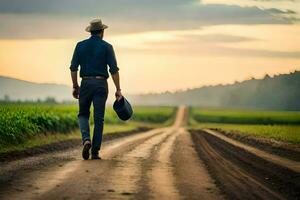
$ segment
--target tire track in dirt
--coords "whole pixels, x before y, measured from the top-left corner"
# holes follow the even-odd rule
[[[299,195],[299,174],[291,171],[286,168],[283,168],[265,160],[245,150],[230,144],[219,138],[202,131],[203,132],[193,132],[192,137],[196,147],[196,149],[200,157],[208,167],[210,173],[217,183],[228,199],[246,199],[244,200],[253,199],[298,199]]]
[[[170,159],[173,148],[173,145],[175,140],[178,135],[179,131],[174,131],[176,132],[170,132],[173,134],[164,142],[163,142],[159,149],[156,153],[156,158],[154,161],[154,165],[149,175],[150,182],[149,184],[151,188],[151,196],[155,199],[171,199],[175,200],[180,198],[180,196],[174,184],[175,182],[173,174],[173,167],[172,167]]]
[[[142,164],[145,160],[150,159],[152,152],[158,147],[166,140],[169,138],[172,133],[172,128],[171,128],[149,139],[144,141],[144,142],[125,154],[121,156],[116,156],[114,159],[118,161],[110,176],[110,181],[107,183],[109,188],[112,188],[112,192],[109,198],[125,199],[132,198],[132,195],[136,195],[140,189],[140,185],[138,183],[142,176]]]
[[[180,195],[179,191],[175,184],[176,180],[174,173],[174,167],[171,159],[174,149],[174,144],[176,139],[180,133],[179,131],[182,126],[186,124],[187,116],[187,107],[181,106],[178,110],[177,117],[175,121],[173,127],[175,129],[170,131],[171,135],[167,140],[162,143],[157,151],[153,153],[151,170],[148,173],[149,186],[150,194],[152,199],[170,199],[174,200],[183,198]]]
[[[170,195],[169,191],[172,191],[172,194],[176,194],[176,190],[172,186],[173,179],[172,181],[173,174],[171,174],[167,171],[161,171],[161,168],[153,168],[153,163],[161,162],[166,163],[172,149],[170,148],[177,135],[175,133],[177,129],[181,124],[185,113],[185,108],[183,107],[178,109],[174,125],[167,129],[165,131],[137,146],[131,151],[122,156],[118,156],[120,165],[117,167],[111,175],[112,179],[111,183],[108,184],[114,188],[112,194],[114,194],[108,198],[128,199],[135,198],[135,199],[156,198],[172,197],[172,199],[176,199],[174,195]],[[145,162],[147,160],[151,160],[151,167],[146,169]],[[161,182],[157,183],[157,179],[153,182],[153,177],[158,177]],[[165,178],[165,183],[161,183],[162,178]],[[145,189],[149,193],[140,192]],[[164,151],[164,155],[160,154]],[[158,157],[154,156],[158,153]],[[122,197],[118,194],[124,195]],[[122,177],[121,179],[116,177]],[[162,188],[166,190],[161,190]],[[160,196],[165,195],[167,196]]]
[[[263,151],[245,144],[227,137],[216,131],[215,131],[208,129],[204,129],[204,131],[212,135],[217,138],[221,138],[220,139],[237,147],[245,150],[252,153],[259,157],[263,158],[263,159],[273,163],[280,166],[283,166],[298,173],[300,173],[300,162],[292,160],[279,156]]]
[[[185,199],[192,200],[204,199],[207,200],[215,200],[224,199],[224,197],[216,186],[214,180],[210,177],[205,165],[202,161],[198,159],[197,151],[195,151],[193,142],[190,133],[183,127],[178,131],[180,132],[175,142],[174,152],[172,156],[172,161],[174,164],[174,172],[176,179],[176,184],[181,196],[185,197]]]

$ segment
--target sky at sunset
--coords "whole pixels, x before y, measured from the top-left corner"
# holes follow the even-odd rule
[[[125,93],[141,93],[171,91],[179,90],[207,85],[239,81],[253,77],[262,78],[266,73],[273,74],[285,73],[300,69],[300,0],[152,0],[118,0],[112,1],[88,0],[0,0],[0,75],[41,83],[59,83],[71,85],[69,70],[70,60],[76,43],[90,36],[84,29],[93,18],[101,18],[109,27],[105,32],[105,40],[111,43],[115,49],[120,70],[122,88]]]

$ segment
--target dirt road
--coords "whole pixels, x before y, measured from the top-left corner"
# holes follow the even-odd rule
[[[237,154],[237,147],[233,147],[227,142],[206,133],[189,133],[185,127],[187,116],[186,107],[180,107],[177,112],[176,120],[172,126],[153,130],[110,141],[104,143],[101,153],[103,160],[97,161],[93,160],[83,161],[81,157],[80,148],[62,152],[45,154],[33,157],[0,164],[0,199],[176,199],[291,199],[297,199],[297,187],[299,187],[299,174],[288,169],[272,165],[255,155],[244,157],[248,164],[238,161],[247,153]],[[294,178],[291,182],[281,175],[276,177],[275,186],[266,182],[265,175],[271,172],[264,168],[271,167],[273,171],[272,182],[276,172],[287,173],[288,178]],[[284,181],[279,189],[280,181]],[[291,191],[287,191],[287,187],[291,188]],[[257,162],[260,159],[264,161]]]

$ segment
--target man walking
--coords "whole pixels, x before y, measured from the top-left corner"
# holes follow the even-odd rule
[[[78,117],[80,130],[82,135],[82,143],[83,145],[82,156],[85,160],[89,159],[91,148],[92,159],[101,159],[99,156],[99,152],[102,140],[105,106],[108,94],[108,88],[107,79],[109,76],[107,67],[109,66],[109,71],[112,76],[116,89],[115,95],[117,100],[121,100],[122,96],[119,80],[119,70],[112,45],[103,40],[104,30],[109,26],[104,25],[100,19],[94,19],[86,29],[86,31],[92,33],[90,38],[77,43],[75,48],[70,67],[73,86],[73,97],[79,100],[79,112]],[[92,142],[90,136],[89,120],[91,103],[93,103],[94,113],[93,111],[94,123],[94,128]],[[80,65],[80,76],[82,79],[80,88],[77,81],[77,72]]]

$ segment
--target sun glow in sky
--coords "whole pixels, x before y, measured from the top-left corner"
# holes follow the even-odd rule
[[[139,93],[172,91],[206,85],[224,83],[230,83],[254,77],[263,77],[266,73],[273,74],[284,73],[295,70],[300,70],[300,46],[299,1],[255,1],[249,0],[247,5],[238,0],[225,1],[217,0],[206,0],[201,2],[190,0],[185,4],[177,0],[164,3],[153,1],[142,1],[139,5],[129,4],[136,1],[128,0],[128,13],[123,5],[123,12],[112,12],[120,6],[106,1],[101,1],[106,8],[103,12],[85,13],[78,13],[85,11],[79,6],[88,6],[89,4],[80,5],[82,1],[77,1],[72,9],[68,7],[62,15],[61,7],[57,7],[53,4],[45,5],[33,0],[27,2],[36,5],[36,8],[17,4],[18,0],[12,0],[10,5],[8,0],[0,3],[0,75],[13,77],[29,81],[71,84],[68,67],[76,42],[89,37],[88,33],[83,32],[86,24],[96,16],[103,18],[104,23],[108,24],[109,28],[105,33],[105,39],[114,46],[119,64],[123,91],[127,93]],[[140,18],[135,18],[140,12],[134,9],[144,9]],[[182,16],[177,18],[178,9],[182,9]],[[198,15],[194,14],[189,15],[184,13],[202,12]],[[147,12],[150,7],[156,7],[152,12]],[[69,2],[64,0],[63,5]],[[155,21],[149,22],[150,18]]]

